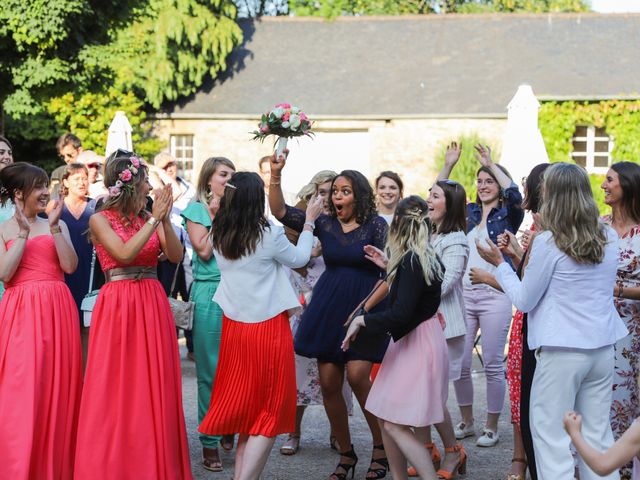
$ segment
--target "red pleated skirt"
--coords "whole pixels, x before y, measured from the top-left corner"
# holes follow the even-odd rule
[[[223,315],[222,334],[219,361],[208,412],[199,428],[200,432],[208,435],[243,434],[271,437],[284,433],[295,432],[296,392],[295,364],[292,338],[287,311],[266,321],[258,323],[245,323],[233,320]]]

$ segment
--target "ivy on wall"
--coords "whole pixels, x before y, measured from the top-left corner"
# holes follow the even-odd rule
[[[574,134],[576,125],[592,125],[596,127],[604,127],[614,143],[612,154],[613,162],[625,160],[629,161],[640,162],[640,100],[625,101],[617,100],[608,100],[596,102],[556,101],[542,103],[539,113],[539,127],[543,136],[549,157],[551,162],[569,161],[572,148],[572,138]]]
[[[607,133],[613,140],[612,162],[623,161],[631,161],[640,163],[640,100],[607,100],[598,102],[556,101],[542,103],[539,113],[539,127],[543,137],[549,158],[551,162],[570,161],[570,154],[573,148],[572,139],[577,125],[585,125],[605,128]],[[605,175],[590,174],[590,179],[594,196],[602,214],[610,210],[604,203],[604,194],[600,187]]]

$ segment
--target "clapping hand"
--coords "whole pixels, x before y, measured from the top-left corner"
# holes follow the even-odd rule
[[[478,239],[475,240],[476,244],[477,250],[482,259],[491,264],[497,266],[505,261],[500,250],[490,239],[486,239],[486,244],[484,247]]]
[[[154,191],[154,201],[152,209],[152,216],[158,220],[163,221],[169,217],[173,202],[172,186],[168,184]]]
[[[509,231],[505,229],[504,233],[498,235],[497,240],[497,245],[500,250],[505,254],[511,258],[521,258],[523,254],[522,248],[520,246],[515,236]]]
[[[218,211],[220,207],[220,202],[221,198],[214,193],[212,193],[207,206],[211,218],[214,218]]]
[[[29,232],[31,227],[27,218],[24,213],[24,202],[21,200],[16,198],[14,202],[15,204],[15,210],[14,217],[19,228],[20,232]]]
[[[388,263],[388,259],[385,253],[381,250],[374,246],[370,245],[366,245],[364,248],[365,254],[365,258],[372,262],[381,269],[384,270],[386,269]]]
[[[57,226],[60,219],[63,208],[64,203],[62,199],[59,198],[51,200],[50,206],[51,208],[48,214],[48,219],[50,227],[54,227]]]
[[[478,144],[474,146],[476,152],[474,156],[483,167],[489,167],[493,165],[491,157],[491,149],[489,146],[485,146]]]
[[[452,142],[446,147],[445,158],[445,165],[448,167],[453,168],[458,161],[460,157],[462,148],[462,143],[458,144],[457,142]]]

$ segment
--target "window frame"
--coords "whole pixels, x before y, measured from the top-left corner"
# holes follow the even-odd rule
[[[606,174],[612,162],[612,153],[614,145],[613,137],[607,133],[604,127],[599,127],[603,129],[605,135],[598,136],[596,131],[598,127],[592,125],[586,125],[583,124],[575,126],[574,135],[571,140],[572,144],[572,150],[570,153],[571,160],[580,165],[576,160],[578,157],[584,159],[584,167],[588,173],[599,174]],[[608,141],[608,148],[606,152],[597,152],[595,148],[597,142],[603,142]],[[574,145],[576,142],[584,142],[586,145],[586,150],[576,152]],[[607,158],[607,166],[596,166],[595,158]],[[586,135],[577,136],[576,132],[579,127],[587,128]]]
[[[188,133],[171,133],[169,140],[170,152],[173,157],[176,158],[178,169],[178,176],[179,176],[191,182],[195,168],[195,158],[196,148],[195,135]],[[191,157],[185,156],[185,153],[191,151]],[[187,145],[189,136],[191,139],[191,145]]]

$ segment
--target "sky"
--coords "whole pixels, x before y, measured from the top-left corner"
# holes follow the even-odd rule
[[[640,12],[640,0],[591,0],[592,11],[605,13],[624,12]]]

